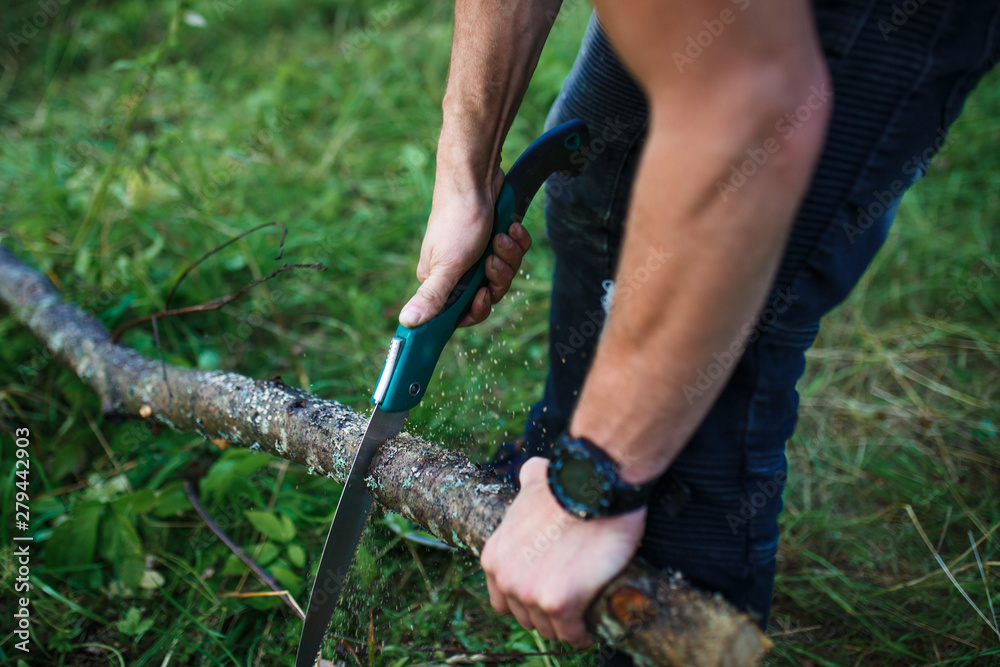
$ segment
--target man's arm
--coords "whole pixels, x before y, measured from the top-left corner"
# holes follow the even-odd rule
[[[773,281],[795,212],[806,190],[823,144],[833,101],[808,2],[629,2],[595,1],[610,38],[651,99],[649,136],[634,185],[619,273],[620,290],[573,419],[571,433],[594,440],[628,466],[623,475],[630,481],[644,481],[662,473],[690,437],[726,382],[723,376],[710,389],[690,403],[682,387],[694,385],[698,371],[714,362],[712,355],[743,343]],[[699,57],[679,71],[671,54],[684,48],[687,35],[704,31],[703,21],[716,20],[727,9],[734,18]],[[627,287],[654,251],[667,255],[645,284]],[[753,157],[764,162],[736,189],[731,172]],[[806,108],[811,118],[788,135],[786,116]]]
[[[648,94],[650,109],[649,134],[633,188],[613,307],[570,426],[571,435],[590,439],[622,463],[624,480],[640,483],[665,471],[705,415],[727,378],[690,404],[682,389],[719,353],[748,337],[744,325],[757,315],[774,277],[792,222],[822,148],[832,100],[816,105],[830,86],[807,2],[703,0],[594,0],[614,48]],[[481,556],[494,608],[515,613],[521,625],[578,645],[588,642],[581,615],[594,595],[635,554],[645,521],[645,510],[585,522],[568,516],[552,497],[545,480],[546,460],[530,459],[521,470],[522,489]],[[673,53],[684,53],[687,40],[724,15],[723,29],[697,58],[679,67]],[[738,188],[725,189],[732,171],[761,149],[767,156]],[[784,117],[812,100],[811,119],[789,135],[778,130]],[[530,550],[537,534],[549,534],[555,525],[561,534],[541,554]]]
[[[456,0],[455,24],[448,82],[443,103],[443,122],[438,146],[436,175],[432,206],[416,274],[422,285],[400,314],[400,322],[413,328],[436,314],[465,270],[481,255],[489,241],[494,203],[502,181],[500,150],[530,80],[545,41],[562,0]],[[495,258],[487,262],[486,275],[490,284],[475,297],[471,311],[462,324],[469,325],[483,320],[508,289],[531,237],[520,224],[514,224],[509,235],[501,235],[494,242]]]

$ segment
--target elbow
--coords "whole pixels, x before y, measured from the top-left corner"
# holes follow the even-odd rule
[[[822,58],[817,55],[815,62],[794,66],[774,93],[774,105],[760,102],[759,131],[771,140],[770,147],[775,149],[775,176],[791,186],[798,185],[803,189],[807,186],[824,146],[834,106],[834,94],[832,80]]]
[[[676,135],[678,126],[686,128],[690,136],[696,133],[703,138],[699,147],[717,156],[716,167],[722,170],[721,177],[735,171],[768,171],[772,176],[771,185],[804,192],[822,152],[834,106],[834,90],[824,59],[818,51],[806,58],[801,55],[743,60],[684,90],[683,97],[700,99],[698,106],[678,104],[679,91],[666,89],[663,96],[650,95],[651,131]]]
[[[694,91],[689,89],[686,96],[697,95],[700,104],[684,108],[673,95],[659,101],[651,96],[650,132],[676,144],[679,128],[685,128],[679,143],[704,156],[702,178],[715,184],[703,193],[700,205],[735,205],[756,190],[759,197],[770,199],[779,191],[789,207],[796,206],[807,190],[825,143],[834,104],[833,86],[823,58],[819,55],[809,61],[785,59],[756,64],[741,63]],[[778,227],[791,226],[791,219],[783,213],[771,218]]]

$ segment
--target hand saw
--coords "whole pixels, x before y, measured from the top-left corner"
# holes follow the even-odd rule
[[[353,462],[330,528],[313,587],[296,658],[295,667],[312,667],[317,659],[373,502],[365,481],[373,458],[382,444],[399,433],[409,410],[417,405],[424,396],[442,350],[468,309],[479,287],[485,283],[485,264],[492,251],[491,242],[478,261],[463,274],[440,312],[432,320],[412,329],[401,325],[397,328],[371,399],[374,408]],[[575,178],[589,163],[589,133],[583,121],[573,120],[549,130],[529,146],[508,172],[495,205],[493,235],[507,232],[512,223],[522,219],[535,194],[547,178],[555,172],[563,172]]]

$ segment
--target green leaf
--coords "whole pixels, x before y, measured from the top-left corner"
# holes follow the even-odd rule
[[[232,576],[241,575],[248,567],[234,554],[230,554],[227,558],[222,569],[221,574],[224,576]]]
[[[104,506],[96,502],[77,505],[72,509],[69,519],[54,528],[51,537],[46,545],[45,553],[47,564],[54,568],[86,564],[93,562],[99,522]]]
[[[134,592],[138,589],[145,566],[145,555],[137,531],[129,518],[118,512],[112,512],[101,522],[101,554],[113,565],[118,579],[124,589]]]
[[[69,441],[59,446],[59,454],[52,462],[49,472],[53,480],[61,480],[74,471],[83,467],[83,458],[86,452],[83,441]]]
[[[144,489],[120,497],[111,503],[114,510],[125,515],[142,514],[148,513],[155,504],[155,495],[153,491],[149,489]]]
[[[296,567],[301,568],[305,566],[306,560],[306,553],[302,546],[295,544],[290,544],[287,549],[287,556],[290,563]]]
[[[155,516],[162,517],[171,517],[193,508],[182,486],[182,482],[176,482],[168,485],[156,493],[156,501],[152,511]]]
[[[265,542],[261,547],[259,552],[256,557],[256,561],[260,566],[265,567],[274,561],[280,555],[280,548],[272,542]]]
[[[117,621],[116,625],[119,631],[128,636],[136,636],[141,635],[146,632],[153,626],[154,622],[152,619],[148,619],[142,620],[141,613],[136,607],[132,607],[128,611],[123,619]]]
[[[280,584],[294,596],[300,594],[303,581],[301,577],[282,565],[275,565],[267,569],[269,572],[279,584]]]
[[[254,453],[247,450],[234,448],[226,451],[212,466],[200,485],[201,492],[207,499],[216,502],[224,498],[231,498],[242,492],[248,496],[250,501],[258,504],[261,499],[260,493],[253,485],[250,480],[253,474],[270,463],[274,458],[264,453]]]
[[[246,510],[244,514],[256,529],[270,539],[283,543],[287,543],[295,537],[295,526],[291,519],[286,515],[277,516],[270,512],[255,510]]]
[[[104,323],[108,325],[112,323],[124,312],[128,309],[136,297],[135,293],[130,292],[123,297],[114,305],[103,312],[98,314],[98,318]]]

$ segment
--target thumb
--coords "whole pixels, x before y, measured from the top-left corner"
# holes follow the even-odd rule
[[[457,276],[454,280],[441,270],[431,273],[428,277],[420,286],[415,294],[402,309],[399,318],[400,323],[409,328],[413,328],[431,319],[440,311],[457,281]]]

